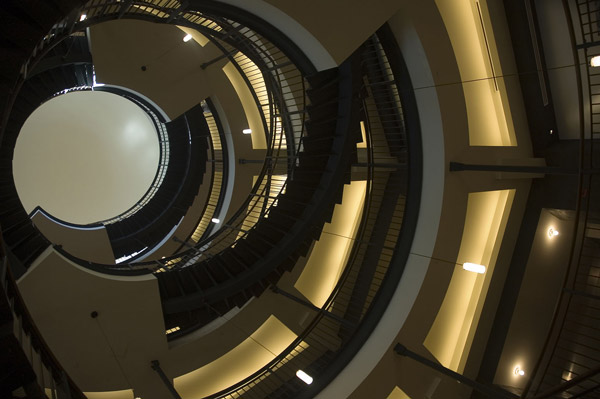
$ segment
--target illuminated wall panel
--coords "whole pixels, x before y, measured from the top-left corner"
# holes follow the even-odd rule
[[[441,307],[424,342],[425,346],[443,366],[462,373],[467,358],[491,278],[515,192],[515,190],[500,190],[474,193],[469,194],[462,240],[453,274]],[[465,261],[484,265],[488,268],[485,274],[479,274],[463,270],[462,265]]]
[[[473,146],[516,146],[517,143],[509,107],[507,102],[506,91],[502,77],[501,65],[493,59],[498,59],[493,31],[490,26],[485,23],[487,8],[485,2],[469,0],[436,0],[436,4],[444,21],[455,54],[461,77],[466,104],[469,128],[469,144]]]
[[[343,195],[342,203],[335,206],[331,223],[326,223],[319,239],[315,244],[306,265],[295,286],[303,295],[317,307],[322,307],[332,291],[345,267],[362,214],[363,207],[366,190],[366,181],[354,181],[349,185],[345,185]]]
[[[237,346],[214,361],[198,369],[174,379],[174,386],[183,399],[194,399],[204,397],[224,389],[246,378],[263,367],[271,361],[296,339],[296,335],[274,316],[270,316],[257,330]]]

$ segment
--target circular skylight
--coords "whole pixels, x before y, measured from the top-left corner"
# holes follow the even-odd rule
[[[149,116],[139,107],[127,99],[111,93],[95,91],[74,91],[50,99],[33,112],[23,126],[17,140],[13,161],[13,174],[18,195],[26,211],[31,213],[38,205],[57,219],[76,224],[89,224],[117,216],[135,205],[145,194],[153,182],[159,163],[160,153],[157,132]]]

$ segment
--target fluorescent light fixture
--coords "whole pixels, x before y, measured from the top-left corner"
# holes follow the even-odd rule
[[[483,265],[467,262],[463,264],[463,269],[469,271],[481,274],[485,273],[486,269],[487,268]]]
[[[298,370],[296,373],[296,376],[300,379],[307,384],[311,384],[313,382],[313,378],[302,370]]]
[[[242,130],[242,133],[245,134],[251,134],[252,132],[253,131],[249,128],[246,128]]]
[[[80,22],[85,20],[87,17],[87,15],[86,14],[82,14],[80,17],[80,21],[79,19]]]
[[[190,34],[186,34],[188,35],[184,36],[183,41],[186,42],[190,41],[192,39],[192,35]]]
[[[596,67],[600,66],[600,56],[595,56],[590,59],[590,66],[595,67]]]
[[[549,238],[553,238],[555,236],[559,235],[559,233],[554,227],[550,227],[547,232]]]
[[[214,223],[218,223],[216,224],[220,223],[220,219],[216,218],[212,218],[211,221]]]

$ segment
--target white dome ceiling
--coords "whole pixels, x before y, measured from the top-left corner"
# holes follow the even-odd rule
[[[22,128],[16,144],[13,161],[13,173],[18,194],[27,212],[31,212],[38,205],[53,216],[70,223],[87,224],[111,218],[127,210],[142,198],[154,180],[160,157],[158,138],[155,127],[147,114],[131,101],[114,94],[95,91],[77,91],[55,97],[40,106],[27,120]]]

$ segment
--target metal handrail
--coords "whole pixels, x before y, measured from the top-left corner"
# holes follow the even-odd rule
[[[380,126],[367,129],[367,157],[368,187],[362,216],[348,262],[340,278],[323,306],[316,312],[306,328],[287,348],[270,362],[250,376],[231,387],[207,397],[206,399],[229,399],[242,395],[250,397],[278,397],[275,392],[281,392],[293,396],[299,386],[293,382],[295,370],[302,369],[318,378],[321,372],[318,367],[313,365],[316,360],[321,366],[328,363],[321,341],[332,340],[332,335],[341,334],[350,337],[361,328],[361,322],[367,313],[372,302],[365,303],[360,309],[350,309],[357,313],[357,322],[353,324],[332,321],[331,317],[324,317],[330,314],[337,315],[342,321],[349,321],[343,315],[354,287],[362,282],[356,280],[358,270],[363,269],[365,250],[374,244],[370,241],[376,218],[380,210],[380,204],[375,199],[381,197],[385,191],[372,185],[390,172],[377,170],[375,166],[378,157],[387,157],[390,153],[390,148],[398,145],[386,139],[385,129]],[[367,126],[376,126],[378,118],[376,104],[367,104],[371,96],[367,99],[363,99],[365,105]],[[400,227],[392,223],[386,236],[386,241],[394,242],[400,239]],[[370,53],[365,50],[364,57],[383,57],[382,63],[386,73],[392,73],[384,53]],[[378,273],[385,274],[389,265],[389,259],[380,259],[381,263],[377,269]],[[384,279],[369,280],[373,293],[377,293]],[[406,146],[406,135],[402,132],[396,132],[404,141]],[[378,40],[374,37],[370,39],[375,47],[379,46]],[[388,189],[396,185],[396,182],[390,182]],[[392,74],[391,85],[396,86]],[[269,377],[276,373],[278,377]],[[404,168],[403,173],[409,174]]]
[[[317,359],[311,356],[316,353],[322,355],[324,347],[318,338],[320,334],[324,334],[324,329],[328,327],[326,323],[320,323],[326,319],[322,318],[326,311],[340,311],[335,307],[342,303],[345,295],[352,295],[352,287],[345,285],[353,283],[353,273],[362,266],[358,260],[360,256],[357,248],[352,256],[353,262],[348,267],[348,271],[344,271],[344,277],[338,284],[328,303],[327,307],[323,307],[318,313],[318,317],[311,324],[311,330],[301,335],[302,339],[310,343],[311,347],[302,346],[303,341],[295,341],[297,345],[285,354],[281,354],[277,359],[277,363],[272,363],[268,369],[260,372],[259,378],[266,378],[276,370],[279,376],[275,379],[277,386],[293,377],[293,372],[300,363],[311,368]],[[139,19],[154,19],[159,18],[166,21],[172,17],[170,11],[174,10],[167,7],[167,3],[171,8],[177,6],[177,15],[176,17],[178,22],[187,16],[191,18],[192,13],[180,9],[178,2],[166,2],[162,1],[160,7],[151,8],[158,14],[152,16],[148,15],[148,10],[138,13]],[[104,12],[110,9],[111,12],[119,13],[122,18],[122,16],[132,16],[127,14],[127,9],[123,8],[124,4],[116,2],[110,2],[93,1],[91,2],[101,8],[100,13],[104,14],[99,17],[105,17]],[[225,241],[223,237],[220,235],[211,238],[198,244],[194,250],[201,250],[206,253],[209,247],[217,250],[230,247],[232,243],[219,247],[217,240]],[[246,217],[246,209],[241,208],[232,220],[234,222],[228,230],[227,237],[237,236],[239,229]],[[391,226],[387,236],[396,239],[396,243],[400,239],[403,227],[402,223],[394,222]],[[256,184],[257,190],[247,199],[246,204],[250,203],[254,195],[272,196],[266,185],[261,186]],[[384,281],[378,278],[369,282],[376,299],[377,299]],[[204,30],[211,29],[215,32],[218,32],[216,28],[222,29],[222,27],[213,21],[204,20],[202,26]],[[382,259],[381,269],[386,276],[392,270],[388,268],[391,263],[389,259]],[[372,305],[364,305],[369,307],[369,311],[361,308],[359,319],[363,320],[369,312],[371,307],[381,307],[380,303],[378,306]],[[279,151],[281,151],[281,140],[278,144],[273,144],[277,148],[277,153],[270,155],[269,161],[274,157],[279,159]],[[293,154],[298,154],[302,145],[301,145],[303,129],[298,138],[297,150]],[[295,164],[295,157],[286,155],[281,157],[281,159],[291,160],[291,166]],[[89,12],[86,24],[99,19],[94,19],[94,12]],[[262,218],[269,213],[262,206],[258,213]],[[356,244],[365,248],[369,246],[369,242],[361,242],[364,240],[358,240]],[[378,159],[376,154],[373,150],[370,156],[370,160]],[[152,4],[152,2],[137,2],[134,4],[138,7],[142,4]],[[375,189],[370,187],[369,192],[370,196],[375,195]],[[264,168],[271,168],[270,161],[265,163]],[[373,176],[373,165],[368,165],[370,169],[370,175]],[[396,206],[403,210],[403,204],[399,201]],[[276,112],[270,112],[270,118],[275,118]],[[69,21],[74,21],[75,26],[78,24],[72,15]],[[384,248],[388,251],[394,250],[391,246]],[[371,206],[373,203],[371,197],[367,203]],[[328,357],[324,363],[329,363],[330,357]],[[243,388],[249,387],[251,383],[249,382]],[[370,144],[375,142],[369,137]],[[310,352],[310,348],[314,348],[315,352]],[[286,188],[284,183],[281,193]],[[255,377],[252,382],[259,382]],[[262,384],[256,384],[255,387],[260,387]],[[214,37],[218,37],[218,33],[214,33]],[[286,162],[286,170],[290,163]],[[361,235],[365,230],[361,227]],[[272,147],[272,154],[276,148]],[[353,334],[357,333],[358,330],[354,330]],[[271,140],[272,144],[277,141]],[[272,123],[271,127],[277,124]],[[303,86],[301,92],[304,93]],[[301,117],[303,122],[303,114]],[[302,128],[303,124],[299,126]]]
[[[177,23],[199,29],[214,42],[221,41],[221,45],[231,45],[228,41],[235,40],[243,40],[247,47],[258,51],[259,56],[253,56],[254,60],[269,60],[269,65],[258,65],[264,77],[276,75],[278,82],[285,81],[285,73],[279,70],[273,54],[277,54],[277,62],[286,67],[295,65],[276,47],[268,49],[264,47],[269,41],[248,28],[241,28],[234,21],[213,16],[214,21],[194,11],[186,11],[181,9],[178,2],[150,1],[140,1],[125,3],[112,0],[92,0],[79,9],[74,11],[61,22],[56,24],[40,43],[25,65],[19,80],[26,79],[27,71],[36,65],[47,51],[72,32],[85,28],[99,21],[112,18],[118,11],[119,17],[144,19],[156,22],[173,22],[172,16],[177,14]],[[212,237],[197,244],[194,249],[164,259],[161,266],[151,262],[123,265],[123,268],[112,265],[95,265],[97,269],[104,269],[109,272],[151,267],[149,271],[172,267],[173,261],[182,262],[186,256],[185,265],[200,250],[205,251],[210,248],[214,251],[229,247],[242,237],[237,233],[247,217],[257,214],[262,217],[268,214],[268,207],[262,205],[259,212],[256,207],[259,201],[253,202],[253,198],[263,196],[270,191],[270,187],[264,185],[265,181],[270,179],[269,173],[275,171],[278,160],[285,160],[286,169],[293,170],[295,157],[289,157],[287,153],[282,153],[282,140],[270,140],[266,162],[252,191],[238,212]],[[285,100],[276,98],[279,91],[270,89],[269,94],[271,111],[269,117],[270,138],[278,124],[276,117],[284,116],[288,119]],[[293,142],[301,142],[304,116],[302,114],[295,119],[300,120],[294,126]],[[301,87],[295,91],[301,93],[301,100],[305,102],[304,91],[304,81],[300,79]],[[77,17],[83,13],[88,17],[82,21]],[[265,84],[270,87],[276,87],[271,84],[270,79],[266,79]],[[277,201],[264,201],[271,207]],[[231,30],[223,34],[223,27],[227,27]],[[239,68],[233,57],[229,56],[230,60]],[[284,183],[278,192],[282,192],[286,189]],[[84,266],[90,262],[81,261]],[[288,134],[286,130],[279,134]],[[298,108],[303,109],[303,103]]]
[[[580,126],[579,139],[579,154],[578,197],[576,203],[573,233],[571,239],[570,253],[566,271],[563,279],[562,288],[556,303],[550,327],[541,351],[521,396],[526,399],[530,394],[537,398],[537,394],[541,388],[553,359],[556,355],[558,341],[565,327],[566,317],[572,301],[575,278],[581,267],[581,256],[585,240],[580,236],[586,232],[590,207],[590,193],[592,175],[585,172],[586,169],[591,170],[594,165],[593,153],[594,137],[593,127],[594,125],[593,94],[591,90],[591,79],[589,63],[591,47],[579,45],[590,41],[590,33],[585,33],[580,4],[584,4],[588,0],[563,0],[563,7],[569,29],[573,58],[576,64],[575,71],[579,84],[577,85],[579,106],[579,122]],[[590,139],[588,143],[592,156],[586,161],[586,141],[583,85],[587,86],[586,96],[589,101],[590,133]],[[576,34],[570,9],[570,3],[574,3],[579,12],[577,16],[579,31],[579,35]],[[579,67],[580,53],[586,65],[586,81],[584,81]],[[582,43],[577,43],[577,37],[581,37]],[[596,54],[600,54],[600,48],[596,48]],[[567,389],[566,385],[563,390],[559,390],[557,394]]]

